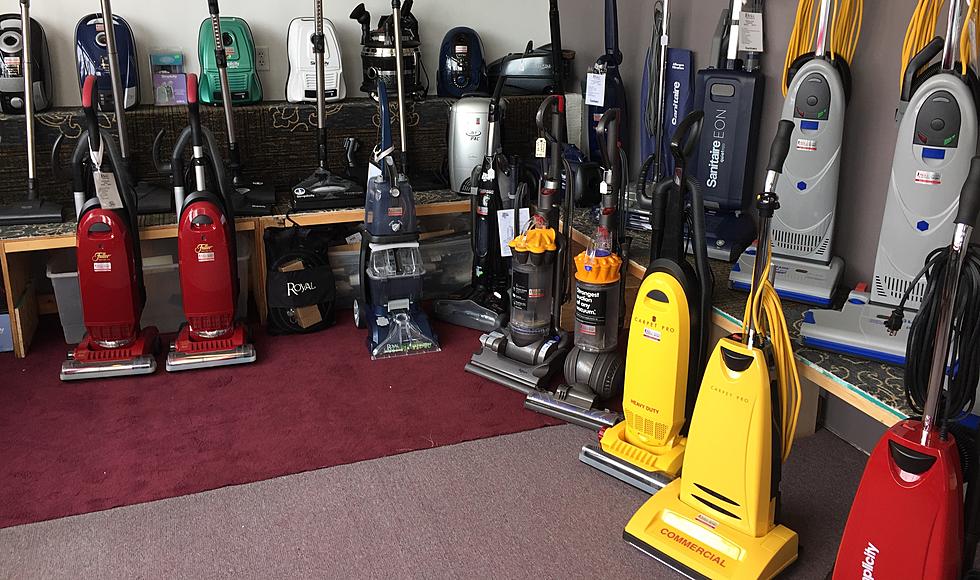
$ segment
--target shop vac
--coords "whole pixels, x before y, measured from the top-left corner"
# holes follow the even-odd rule
[[[196,74],[187,75],[188,124],[176,141],[169,165],[161,164],[161,169],[171,175],[177,210],[177,238],[180,284],[183,310],[186,323],[182,325],[167,357],[166,370],[170,372],[249,363],[256,360],[255,349],[248,339],[248,328],[237,317],[237,299],[240,291],[239,284],[233,186],[225,168],[216,139],[201,123],[199,109],[198,80]],[[184,157],[189,146],[191,151],[190,169],[185,173]]]
[[[224,19],[220,16],[218,0],[208,0],[209,18],[202,22],[199,33],[199,51],[201,70],[199,91],[202,104],[220,104],[224,112],[228,145],[228,167],[236,193],[233,202],[235,214],[242,216],[260,216],[269,214],[277,198],[273,186],[269,183],[249,179],[244,175],[233,107],[235,103],[257,102],[261,100],[261,86],[254,71],[254,46],[247,24],[239,19]],[[230,39],[232,47],[225,46]]]
[[[974,158],[960,194],[949,245],[929,254],[923,273],[927,288],[908,337],[905,389],[910,406],[922,417],[902,421],[888,429],[870,455],[848,517],[834,567],[833,578],[962,578],[961,572],[972,567],[976,554],[980,499],[977,472],[976,436],[957,429],[957,422],[967,416],[976,403],[976,387],[980,378],[980,347],[976,339],[980,324],[980,252],[970,241],[980,213],[980,157]],[[964,503],[964,483],[968,481],[967,494]]]
[[[596,128],[597,134],[601,139],[603,178],[600,188],[601,198],[597,231],[586,250],[575,256],[575,315],[573,345],[564,362],[564,381],[553,393],[545,391],[531,391],[524,400],[526,408],[565,420],[592,429],[611,427],[622,420],[621,415],[602,408],[623,390],[624,363],[618,352],[619,336],[624,321],[626,280],[628,276],[629,253],[631,239],[625,236],[625,189],[622,182],[624,162],[620,139],[622,115],[618,108],[606,109]]]
[[[372,96],[376,96],[377,81],[382,79],[388,91],[396,90],[396,76],[401,73],[404,92],[403,98],[408,97],[415,101],[424,100],[429,88],[429,80],[422,61],[418,19],[412,14],[413,0],[406,0],[400,10],[400,16],[396,21],[390,14],[380,17],[377,28],[371,29],[371,16],[364,3],[358,4],[350,14],[350,18],[358,22],[361,27],[361,56],[363,72],[361,91]],[[400,50],[402,55],[401,59],[395,58]],[[401,47],[396,48],[396,36]]]
[[[761,119],[765,79],[758,68],[749,70],[739,56],[740,19],[743,0],[732,0],[729,22],[727,56],[724,67],[700,69],[696,76],[695,109],[704,111],[706,128],[703,132],[694,163],[697,181],[704,194],[709,255],[713,258],[730,262],[736,260],[754,239],[753,221],[746,211],[753,191],[759,127]]]
[[[563,93],[546,97],[536,112],[536,123],[540,136],[536,148],[537,157],[547,159],[532,218],[508,244],[512,251],[509,322],[507,326],[482,335],[479,349],[466,365],[465,370],[526,394],[544,389],[556,372],[560,369],[571,346],[571,335],[561,328],[561,309],[569,294],[571,219],[560,220],[561,215],[572,216],[574,191],[568,191],[564,196],[564,210],[560,211],[563,169],[571,176],[570,164],[563,158],[562,137],[565,132],[566,103]],[[561,53],[560,20],[557,0],[550,0],[550,15],[553,59],[559,61]],[[562,68],[552,68],[554,87],[563,87]]]
[[[333,52],[337,50],[335,33],[332,26],[325,26],[330,23],[323,18],[322,0],[314,0],[314,18],[298,20],[299,24],[294,27],[291,23],[290,32],[297,30],[303,39],[309,38],[314,62],[315,90],[317,106],[317,152],[318,166],[314,173],[293,187],[292,192],[293,196],[292,205],[294,210],[316,210],[349,207],[364,203],[364,188],[350,180],[336,175],[330,171],[328,162],[326,120],[327,84],[326,58],[327,54],[327,38],[331,39]],[[334,57],[339,65],[339,51]],[[295,38],[290,43],[290,47],[298,42]],[[314,29],[312,35],[307,34],[310,28]],[[324,34],[329,29],[330,35]],[[335,76],[331,82],[336,83]]]
[[[969,48],[973,42],[971,33],[963,34],[965,1],[955,0],[951,2],[945,40],[938,38],[930,40],[940,11],[924,0],[917,8],[907,35],[906,54],[915,51],[915,56],[908,61],[902,80],[903,115],[900,123],[871,287],[861,284],[851,292],[842,310],[808,310],[800,330],[804,345],[904,365],[908,331],[924,294],[927,281],[915,277],[926,255],[951,236],[960,186],[968,174],[970,161],[977,151],[977,106],[971,84],[976,78],[969,66]],[[938,67],[927,65],[942,52],[942,60]],[[892,310],[901,303],[904,307],[897,314]]]
[[[87,128],[80,138],[72,156],[72,181],[77,207],[76,251],[82,311],[86,332],[82,342],[68,353],[68,360],[62,364],[60,378],[64,381],[148,374],[155,372],[158,335],[156,327],[141,328],[140,321],[146,298],[136,210],[136,194],[125,167],[125,162],[110,132],[100,128],[95,107],[98,99],[96,76],[89,76],[83,85],[82,102]]]
[[[323,98],[326,103],[345,100],[347,94],[342,55],[336,30],[331,20],[323,18],[322,1],[314,3],[314,12],[321,17],[319,27],[313,17],[294,18],[290,23],[287,32],[287,54],[289,66],[286,88],[286,100],[291,103],[312,102],[319,102],[321,73],[317,70],[322,70]]]
[[[844,260],[833,255],[833,240],[846,109],[851,83],[849,66],[857,46],[863,10],[863,0],[848,0],[840,4],[831,16],[832,0],[820,0],[818,14],[814,20],[814,2],[803,0],[799,5],[796,22],[787,52],[784,91],[783,119],[795,120],[797,125],[780,188],[781,211],[774,217],[772,236],[773,251],[774,285],[782,298],[824,306],[831,304],[844,268]],[[729,282],[734,289],[748,290],[756,252],[751,246],[733,267]],[[814,40],[814,52],[804,52]]]
[[[598,445],[590,444],[583,447],[578,457],[582,462],[652,495],[677,477],[683,460],[689,423],[708,358],[712,325],[713,277],[707,254],[702,193],[688,172],[688,159],[699,141],[704,114],[696,110],[683,119],[670,139],[675,169],[674,175],[657,183],[649,196],[641,196],[638,201],[651,217],[651,247],[650,260],[633,308],[628,339],[622,402],[625,419],[600,431]],[[686,258],[686,247],[693,244],[694,264]]]
[[[498,212],[504,209],[514,209],[516,194],[511,195],[510,186],[518,187],[519,162],[512,164],[499,148],[499,137],[502,109],[500,101],[505,77],[501,77],[498,81],[487,112],[485,155],[481,164],[472,168],[470,198],[471,246],[474,251],[470,283],[447,298],[434,301],[434,311],[437,318],[451,323],[486,332],[494,331],[506,324],[509,305],[509,264],[501,249]]]
[[[109,38],[102,13],[94,13],[82,17],[76,25],[75,34],[76,60],[79,90],[89,76],[96,76],[98,89],[97,108],[105,113],[115,111],[114,86],[110,53],[115,52],[116,67],[123,96],[121,102],[124,110],[131,110],[140,103],[140,92],[138,56],[135,38],[132,29],[126,20],[118,16],[112,15],[113,38]],[[111,50],[109,42],[115,42]]]
[[[592,66],[590,73],[601,77],[603,88],[602,105],[588,105],[587,109],[589,152],[590,159],[597,161],[603,159],[601,140],[596,131],[598,124],[606,110],[613,108],[619,108],[623,126],[629,127],[629,120],[626,89],[620,71],[624,56],[619,45],[618,13],[616,0],[605,0],[605,51]],[[623,132],[622,139],[624,148],[628,148],[628,132]]]
[[[419,244],[419,233],[413,188],[404,172],[407,159],[405,122],[404,115],[399,115],[399,139],[401,146],[401,168],[395,159],[387,87],[384,79],[379,77],[375,80],[379,104],[380,140],[374,151],[369,169],[364,225],[361,230],[361,242],[359,258],[359,296],[355,299],[354,318],[358,328],[369,328],[368,346],[372,359],[387,358],[440,351],[439,342],[421,305],[424,270]],[[401,59],[395,59],[397,70],[394,79],[397,90],[399,111],[403,111],[406,97]],[[391,22],[402,22],[401,0],[392,0]],[[394,27],[395,54],[402,53],[401,27]]]
[[[23,114],[25,119],[28,175],[26,200],[0,207],[0,225],[57,223],[62,221],[62,209],[59,205],[41,200],[36,183],[35,112],[50,107],[51,91],[51,69],[46,39],[39,23],[30,17],[30,0],[20,0],[21,13],[0,15],[0,111],[4,114]]]
[[[487,75],[483,44],[478,33],[470,27],[456,27],[447,32],[440,49],[439,66],[437,77],[437,88],[439,97],[461,98],[468,95],[486,94],[488,90]]]
[[[626,525],[624,539],[638,549],[689,578],[774,578],[798,558],[799,535],[780,523],[780,474],[794,442],[801,396],[793,345],[778,296],[771,284],[770,222],[780,203],[775,190],[794,129],[794,122],[782,119],[771,150],[765,191],[757,196],[760,258],[756,262],[741,333],[720,339],[708,360],[691,418],[680,475],[643,504]]]

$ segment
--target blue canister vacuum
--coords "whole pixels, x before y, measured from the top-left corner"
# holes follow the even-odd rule
[[[113,83],[110,72],[110,53],[104,18],[99,12],[83,16],[77,24],[75,32],[76,64],[80,91],[87,76],[96,76],[97,108],[105,113],[114,111],[113,90]],[[132,30],[126,20],[119,16],[112,15],[116,51],[120,76],[120,83],[123,93],[122,103],[125,110],[130,110],[139,104],[140,100],[138,57],[135,38]]]
[[[486,67],[483,45],[479,35],[475,30],[467,27],[457,27],[450,30],[444,38],[440,50],[438,76],[438,96],[443,97],[460,98],[467,95],[478,94],[486,94],[488,90]]]

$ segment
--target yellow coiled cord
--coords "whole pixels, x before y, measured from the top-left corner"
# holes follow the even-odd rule
[[[858,45],[863,18],[863,0],[833,0],[831,20],[829,24],[829,52],[831,56],[842,58],[850,64],[853,60]],[[789,86],[789,69],[795,60],[806,53],[814,51],[819,21],[819,0],[800,0],[798,6],[793,29],[788,45],[784,64],[782,84],[783,96],[787,94]]]
[[[976,49],[975,35],[977,30],[980,30],[980,0],[972,0],[968,8],[964,21],[960,36],[960,52],[961,74],[965,76],[971,63],[973,62]],[[970,24],[974,24],[972,34]]]
[[[742,332],[748,334],[750,326],[758,333],[765,336],[772,344],[781,409],[773,410],[781,414],[782,438],[782,462],[788,459],[795,436],[800,408],[801,394],[801,386],[789,330],[778,295],[770,281],[772,255],[770,246],[768,253],[761,288],[752,290],[747,301]]]

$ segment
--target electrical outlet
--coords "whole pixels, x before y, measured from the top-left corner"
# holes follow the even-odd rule
[[[256,71],[270,71],[269,54],[269,48],[265,46],[256,46],[255,50],[256,52]]]

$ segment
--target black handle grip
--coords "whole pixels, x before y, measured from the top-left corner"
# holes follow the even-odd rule
[[[902,82],[900,99],[904,102],[910,101],[916,73],[942,52],[944,43],[942,38],[937,36],[933,39],[920,51],[912,57],[905,70]]]
[[[208,0],[209,13],[212,15],[219,15],[219,11],[218,0]]]
[[[704,115],[703,111],[692,111],[680,122],[671,137],[670,144],[670,149],[677,165],[683,164],[684,160],[691,155],[700,140],[701,130],[703,123]]]
[[[961,190],[957,215],[955,219],[955,223],[975,227],[977,223],[980,212],[980,156],[977,156],[972,159],[970,170]]]
[[[779,123],[776,136],[772,144],[770,152],[769,162],[767,167],[768,171],[773,171],[777,173],[782,173],[784,163],[790,150],[792,134],[795,127],[794,122],[787,120],[781,120]]]

